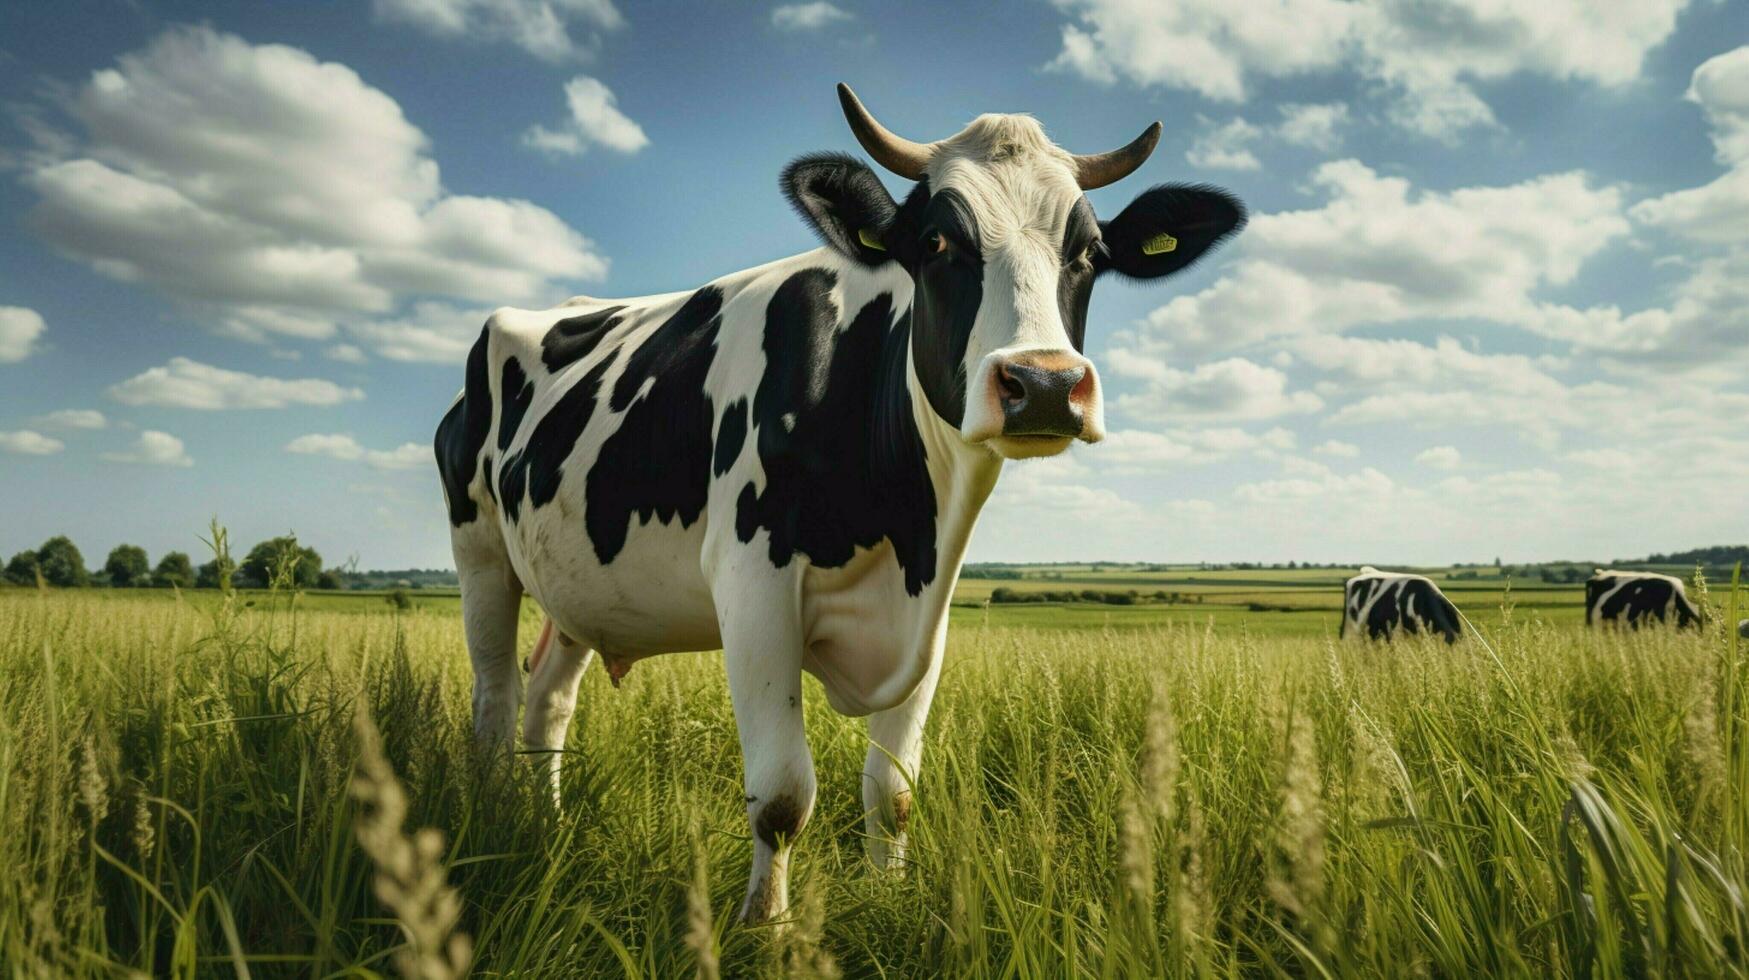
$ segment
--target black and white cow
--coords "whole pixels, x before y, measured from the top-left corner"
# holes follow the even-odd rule
[[[1623,625],[1636,628],[1653,619],[1662,622],[1674,621],[1678,627],[1701,624],[1700,613],[1687,597],[1682,580],[1672,576],[1648,572],[1597,569],[1586,585],[1586,622],[1588,626]]]
[[[1350,629],[1370,639],[1392,639],[1398,630],[1411,634],[1426,633],[1443,635],[1447,643],[1454,643],[1462,631],[1461,620],[1455,607],[1431,580],[1421,575],[1385,572],[1366,565],[1345,583],[1343,617],[1338,636],[1346,637]]]
[[[616,684],[636,660],[656,654],[722,648],[739,733],[754,854],[743,919],[763,920],[786,909],[788,845],[810,817],[816,783],[802,716],[802,672],[815,674],[835,710],[870,719],[863,789],[871,857],[882,866],[901,859],[923,726],[940,673],[950,599],[975,522],[1006,460],[1053,455],[1104,435],[1100,383],[1083,351],[1090,290],[1104,272],[1150,280],[1182,270],[1244,224],[1241,203],[1216,188],[1167,184],[1145,191],[1112,220],[1100,221],[1083,193],[1136,171],[1158,142],[1158,122],[1121,150],[1078,157],[1055,146],[1030,116],[983,115],[948,140],[919,145],[886,131],[842,85],[841,106],[858,141],[882,165],[915,185],[896,203],[866,164],[836,153],[801,156],[782,173],[782,190],[825,247],[726,276],[695,290],[631,299],[576,298],[551,311],[498,310],[468,357],[464,392],[436,433],[473,670],[475,730],[482,742],[511,742],[524,689],[515,654],[519,601],[526,590],[548,614],[547,638],[530,658],[524,741],[545,756],[554,785],[581,673],[597,651]]]

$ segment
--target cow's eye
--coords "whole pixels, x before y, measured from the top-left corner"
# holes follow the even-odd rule
[[[931,231],[924,236],[921,242],[923,253],[928,256],[944,254],[948,248],[946,239],[939,231]]]
[[[1077,260],[1082,263],[1087,264],[1092,264],[1095,258],[1099,246],[1099,242],[1093,242],[1088,245],[1079,255]]]

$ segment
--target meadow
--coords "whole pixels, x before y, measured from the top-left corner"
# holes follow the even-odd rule
[[[479,976],[1744,976],[1749,935],[1749,685],[1736,588],[1714,588],[1706,630],[1603,635],[1579,628],[1578,587],[1504,590],[1502,582],[1442,582],[1477,629],[1460,644],[1336,642],[1333,571],[1217,573],[1214,580],[1148,586],[1207,598],[1139,607],[982,604],[980,590],[1031,583],[967,581],[956,610],[917,795],[910,869],[879,873],[862,859],[859,777],[865,744],[861,722],[834,715],[810,680],[806,709],[821,791],[794,861],[795,917],[781,929],[735,926],[748,857],[735,729],[719,659],[706,653],[642,662],[616,691],[598,669],[587,674],[558,809],[548,803],[525,760],[477,759],[469,743],[469,671],[453,597],[416,595],[408,608],[358,594],[0,590],[0,966],[11,976],[436,976],[467,962]],[[522,643],[531,645],[539,614],[528,609]]]

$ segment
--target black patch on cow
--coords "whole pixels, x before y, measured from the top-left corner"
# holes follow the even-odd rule
[[[1143,193],[1114,218],[1102,224],[1105,248],[1096,255],[1098,271],[1111,270],[1134,279],[1152,279],[1181,271],[1245,226],[1247,215],[1243,204],[1229,193],[1213,186],[1172,184],[1153,187]],[[1143,245],[1163,232],[1177,239],[1172,250],[1148,255]]]
[[[737,499],[736,531],[739,541],[750,542],[761,527],[769,533],[769,559],[782,568],[799,552],[816,566],[830,568],[847,564],[857,547],[872,548],[884,539],[890,541],[910,595],[917,595],[936,575],[935,498],[907,389],[905,368],[910,319],[894,323],[891,297],[884,294],[868,302],[840,333],[838,310],[832,298],[837,276],[825,269],[805,269],[779,286],[767,308],[763,347],[768,363],[751,405],[756,447],[766,480],[763,493],[748,481]]]
[[[466,366],[463,396],[446,414],[438,426],[434,441],[436,461],[447,499],[450,524],[458,527],[474,520],[478,515],[477,505],[469,494],[469,487],[476,475],[480,455],[489,434],[493,411],[489,381],[488,353],[490,328],[489,323],[470,350]]]
[[[500,390],[501,407],[499,415],[498,446],[500,452],[507,450],[513,440],[532,401],[534,393],[534,383],[523,371],[517,358],[513,356],[505,360],[502,370]]]
[[[1349,582],[1345,591],[1345,608],[1339,635],[1345,635],[1349,619],[1354,619],[1370,640],[1389,640],[1398,631],[1410,634],[1425,632],[1442,634],[1448,644],[1455,642],[1461,632],[1461,621],[1455,607],[1432,582],[1419,578],[1386,578],[1370,577]],[[1364,622],[1359,622],[1359,616],[1370,600],[1372,605]]]
[[[911,239],[902,251],[915,285],[910,325],[916,374],[933,411],[952,427],[958,428],[963,418],[967,382],[964,358],[982,297],[984,263],[976,217],[963,198],[951,189],[931,195],[926,183],[918,183],[894,221],[894,239],[902,234]],[[945,253],[928,254],[920,244],[937,233],[949,242]]]
[[[1596,619],[1624,624],[1635,629],[1652,621],[1667,622],[1673,612],[1678,628],[1700,624],[1699,612],[1669,580],[1656,577],[1598,576],[1587,581],[1586,621],[1589,626]]]
[[[562,467],[593,415],[603,379],[615,359],[618,351],[612,351],[591,368],[540,416],[527,440],[519,451],[503,459],[498,474],[500,506],[512,522],[518,521],[525,492],[532,508],[538,509],[555,499],[562,477]]]
[[[1082,196],[1072,210],[1067,220],[1061,251],[1061,267],[1058,283],[1059,312],[1066,332],[1075,351],[1083,351],[1091,293],[1099,271],[1100,251],[1104,246],[1099,237],[1100,229],[1090,203]]]
[[[590,313],[559,320],[549,329],[542,339],[542,362],[550,372],[554,372],[585,357],[597,347],[604,336],[624,319],[618,314],[625,310],[625,306],[613,306]]]
[[[587,479],[586,525],[599,561],[604,565],[612,562],[624,546],[633,516],[689,526],[698,519],[706,504],[712,457],[713,403],[703,387],[714,356],[724,294],[718,287],[706,287],[693,294],[674,314],[628,355],[625,369],[614,385],[609,402],[611,409],[623,414],[616,429],[603,445]]]
[[[713,474],[719,477],[725,475],[733,465],[743,448],[748,428],[748,404],[745,398],[732,401],[724,412],[718,427],[714,451]]]

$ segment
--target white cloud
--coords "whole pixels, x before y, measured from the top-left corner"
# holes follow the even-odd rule
[[[31,430],[16,430],[14,431],[0,431],[0,452],[29,455],[48,455],[61,452],[64,448],[64,443]]]
[[[1157,360],[1136,357],[1123,350],[1114,350],[1108,361],[1114,373],[1143,381],[1143,391],[1121,395],[1115,400],[1120,409],[1137,417],[1170,420],[1183,418],[1239,420],[1262,419],[1316,411],[1324,406],[1319,396],[1307,391],[1288,391],[1288,376],[1280,370],[1237,357],[1199,365],[1189,371],[1173,370]]]
[[[566,84],[565,92],[570,118],[554,130],[537,124],[526,131],[522,139],[525,145],[551,153],[565,155],[580,155],[592,146],[598,145],[623,154],[633,154],[650,143],[642,127],[618,109],[616,96],[603,82],[585,75],[577,75]]]
[[[184,408],[202,410],[273,409],[296,405],[331,406],[361,399],[365,396],[357,387],[344,387],[322,379],[283,379],[259,376],[212,366],[177,356],[163,366],[149,369],[108,389],[109,396],[126,404]]]
[[[457,365],[464,361],[490,311],[459,308],[440,303],[418,303],[403,317],[389,320],[367,321],[349,324],[348,333],[380,357],[396,361]]]
[[[388,314],[409,297],[434,294],[503,302],[551,300],[568,280],[602,278],[608,266],[589,241],[550,212],[526,201],[451,195],[444,190],[425,134],[407,120],[398,104],[344,65],[319,61],[300,48],[259,44],[197,26],[170,30],[92,76],[67,102],[86,134],[74,154],[34,163],[22,179],[40,198],[29,219],[49,244],[106,276],[151,287],[176,298],[208,305],[216,331],[248,339],[328,339],[339,321],[365,314]]]
[[[0,363],[21,361],[32,353],[36,342],[46,329],[43,318],[33,310],[24,307],[0,306]]]
[[[1240,484],[1233,489],[1233,497],[1245,503],[1277,505],[1284,502],[1326,497],[1366,506],[1376,503],[1379,499],[1393,495],[1399,488],[1388,476],[1371,467],[1367,467],[1350,474],[1337,474],[1323,467],[1295,476]]]
[[[1225,124],[1207,129],[1196,138],[1186,153],[1186,160],[1195,166],[1207,169],[1223,169],[1245,171],[1253,171],[1261,168],[1261,163],[1248,147],[1263,136],[1263,130],[1240,117],[1236,117]]]
[[[1322,104],[1287,104],[1279,107],[1283,119],[1274,126],[1259,126],[1239,116],[1219,125],[1209,118],[1198,116],[1203,130],[1193,141],[1186,153],[1186,161],[1199,168],[1253,171],[1261,169],[1262,164],[1254,151],[1256,147],[1273,141],[1325,151],[1334,150],[1341,141],[1337,131],[1348,119],[1348,106],[1338,103]]]
[[[1343,0],[1280,0],[1263,6],[1215,0],[1053,0],[1072,20],[1062,27],[1062,49],[1050,66],[1108,85],[1122,79],[1139,86],[1185,89],[1218,101],[1243,102],[1257,79],[1281,79],[1346,71],[1379,85],[1391,96],[1390,116],[1404,127],[1445,139],[1469,127],[1493,123],[1493,113],[1472,86],[1522,73],[1615,86],[1638,79],[1645,54],[1669,36],[1687,0],[1649,0],[1643,3],[1598,5],[1581,0],[1522,0],[1354,3]]]
[[[88,409],[65,409],[51,412],[41,417],[45,424],[60,428],[93,430],[107,428],[108,420],[100,411]]]
[[[103,458],[109,461],[159,466],[185,467],[192,466],[193,462],[186,452],[183,442],[170,434],[154,430],[143,430],[130,449],[124,452],[104,454]]]
[[[1455,470],[1462,466],[1463,460],[1461,452],[1455,447],[1448,445],[1429,447],[1415,456],[1414,460],[1417,464],[1433,469],[1449,471]]]
[[[357,364],[365,363],[367,359],[363,351],[355,345],[348,343],[341,343],[330,346],[324,353],[330,359],[344,363]]]
[[[1203,426],[1162,432],[1134,429],[1108,431],[1102,443],[1085,454],[1089,464],[1109,473],[1157,473],[1168,467],[1198,466],[1243,456],[1273,458],[1294,448],[1298,438],[1288,429],[1277,427],[1258,434],[1240,428]]]
[[[284,447],[286,451],[297,454],[318,455],[344,461],[361,461],[375,468],[387,470],[404,470],[417,468],[433,463],[431,447],[408,442],[392,450],[374,450],[365,448],[354,437],[344,434],[307,434],[294,439]]]
[[[1322,207],[1255,216],[1238,242],[1242,259],[1229,274],[1201,292],[1178,297],[1153,312],[1138,332],[1117,335],[1113,345],[1144,357],[1169,349],[1197,355],[1241,349],[1271,338],[1339,332],[1356,327],[1430,318],[1473,318],[1527,328],[1591,313],[1534,300],[1538,288],[1569,283],[1586,260],[1628,232],[1619,187],[1597,187],[1582,173],[1553,174],[1504,187],[1473,187],[1444,192],[1413,192],[1407,179],[1383,176],[1356,160],[1341,160],[1317,167],[1311,183],[1329,196]]]
[[[780,5],[771,11],[771,23],[777,29],[787,31],[814,31],[834,23],[851,19],[851,15],[846,11],[824,0],[816,0],[816,2]]]
[[[1339,458],[1357,458],[1361,452],[1357,445],[1339,440],[1332,439],[1324,442],[1313,448],[1313,452],[1323,455]]]
[[[378,19],[409,24],[441,38],[510,42],[541,59],[556,61],[576,57],[599,41],[596,32],[615,30],[625,22],[611,0],[374,0],[373,7]],[[582,46],[572,35],[574,28],[586,32]]]
[[[1340,103],[1308,104],[1294,103],[1281,105],[1279,109],[1283,118],[1275,130],[1276,136],[1285,142],[1328,152],[1335,149],[1341,140],[1338,130],[1348,122],[1349,110],[1347,105]]]

